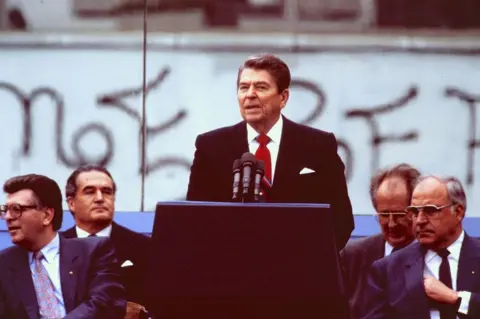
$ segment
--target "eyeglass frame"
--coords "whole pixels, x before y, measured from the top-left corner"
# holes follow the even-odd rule
[[[400,220],[403,221],[401,218],[404,218],[409,219],[409,217],[406,211],[404,210],[385,210],[387,211],[383,211],[375,213],[375,219],[381,224],[386,224],[390,221],[390,216],[392,216],[393,220],[397,222]],[[381,219],[382,220],[384,221],[382,223]]]
[[[434,204],[430,204],[424,205],[414,206],[412,205],[407,207],[405,210],[412,220],[418,218],[421,211],[424,213],[424,216],[427,220],[440,218],[439,217],[440,214],[445,208],[450,207],[455,205],[454,203],[450,203],[440,206],[438,206]],[[431,213],[426,213],[424,209],[426,207],[434,207],[435,209],[436,210]],[[414,213],[408,211],[409,209],[410,208],[415,208],[417,211],[416,216],[413,216]]]
[[[10,211],[12,218],[16,219],[20,218],[25,211],[32,209],[37,209],[41,207],[42,206],[36,205],[23,205],[15,203],[10,205],[4,204],[6,205],[0,205],[0,219],[1,219],[5,220],[7,212]],[[12,209],[11,208],[12,206],[17,206],[19,209],[14,214]]]

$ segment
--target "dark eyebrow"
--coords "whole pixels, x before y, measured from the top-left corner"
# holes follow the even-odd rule
[[[252,83],[255,85],[265,85],[270,86],[270,84],[268,82],[264,81],[256,81]],[[239,86],[249,84],[252,82],[248,82],[244,81],[245,82],[241,82],[240,81]]]

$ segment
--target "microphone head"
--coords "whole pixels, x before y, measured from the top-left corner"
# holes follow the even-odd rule
[[[241,161],[240,159],[236,159],[233,163],[233,171],[241,169]]]
[[[241,162],[242,166],[247,165],[253,165],[256,161],[255,156],[251,153],[247,152],[243,154],[241,158]]]
[[[262,173],[263,174],[265,170],[265,164],[263,160],[257,160],[256,165],[256,170]]]

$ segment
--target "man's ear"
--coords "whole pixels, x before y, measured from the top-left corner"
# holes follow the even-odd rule
[[[465,216],[465,210],[464,206],[460,204],[456,204],[455,206],[454,204],[454,213],[458,222],[462,222]]]
[[[55,212],[53,208],[46,208],[45,211],[45,217],[43,221],[43,225],[46,226],[47,226],[53,223],[54,215],[55,217]]]
[[[284,90],[283,91],[281,94],[281,101],[280,105],[282,109],[285,107],[288,101],[289,97],[289,90],[288,88]]]
[[[67,197],[67,203],[69,207],[69,209],[72,213],[73,215],[75,210],[75,203],[72,197]]]

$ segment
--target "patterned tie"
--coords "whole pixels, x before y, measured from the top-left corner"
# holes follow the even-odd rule
[[[34,287],[35,289],[41,317],[47,319],[57,319],[61,317],[59,303],[55,296],[54,292],[53,285],[44,266],[42,265],[41,261],[44,257],[42,253],[40,251],[33,253],[34,267],[34,274],[33,272],[34,280]]]

